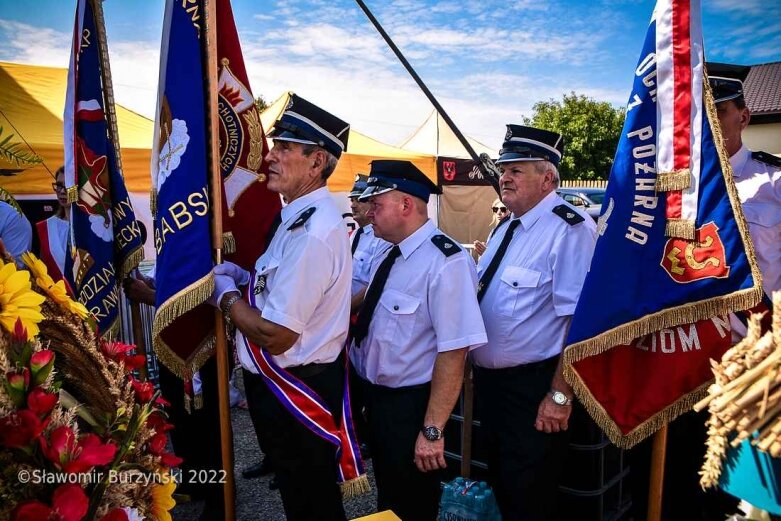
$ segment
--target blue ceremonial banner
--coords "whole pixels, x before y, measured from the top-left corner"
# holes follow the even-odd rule
[[[103,33],[102,14],[93,12],[92,1],[78,0],[64,117],[65,131],[65,180],[69,198],[72,203],[71,218],[70,255],[66,257],[66,277],[76,297],[96,317],[101,334],[116,335],[119,325],[119,282],[135,268],[143,257],[140,231],[123,179],[117,143],[112,142],[112,135],[116,140],[116,124],[111,124],[114,108],[108,105],[110,87],[107,50],[100,48],[106,41],[100,37]]]
[[[156,353],[163,364],[180,377],[189,379],[211,353],[212,342],[206,340],[213,328],[213,309],[202,305],[213,291],[209,187],[207,164],[207,119],[204,83],[205,73],[202,55],[204,11],[202,3],[167,0],[164,19],[157,114],[151,166],[153,192],[154,242],[157,255],[156,272],[156,312],[153,329],[153,340]]]
[[[730,344],[729,321],[722,315],[754,306],[761,298],[760,277],[720,133],[713,99],[705,80],[699,1],[659,0],[636,68],[625,121],[608,184],[602,215],[598,222],[598,241],[570,329],[565,352],[565,375],[588,410],[616,444],[629,447],[685,411],[703,394],[710,379],[709,357],[718,358]]]

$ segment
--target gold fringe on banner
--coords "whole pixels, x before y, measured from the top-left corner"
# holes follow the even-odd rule
[[[223,232],[222,237],[223,244],[222,245],[222,251],[223,255],[229,255],[236,252],[236,241],[234,235],[229,231],[227,232]]]
[[[364,474],[353,479],[341,483],[340,488],[343,499],[351,499],[370,492],[371,490],[371,486],[367,476]]]
[[[155,314],[152,333],[154,350],[160,361],[179,378],[186,379],[192,378],[193,373],[199,369],[208,358],[214,348],[214,340],[213,333],[199,345],[187,361],[176,355],[173,351],[163,340],[161,336],[163,330],[183,315],[208,299],[214,291],[214,278],[211,270],[207,275],[172,296],[158,308]]]
[[[672,218],[671,219],[667,219],[665,227],[665,235],[668,237],[685,239],[690,241],[694,241],[696,237],[695,228],[695,222],[692,220]]]
[[[630,344],[634,339],[664,329],[695,322],[731,312],[749,309],[759,303],[763,296],[762,279],[756,259],[753,243],[749,240],[748,228],[734,182],[732,169],[724,146],[713,96],[705,73],[703,79],[703,91],[705,108],[718,153],[724,178],[727,194],[744,247],[754,282],[754,286],[730,294],[663,310],[617,327],[591,338],[566,347],[564,354],[564,376],[588,411],[615,444],[624,447],[630,447],[654,432],[682,413],[689,410],[700,399],[705,396],[709,384],[704,384],[647,420],[625,436],[589,391],[571,364],[583,359],[602,353],[616,346]]]
[[[156,188],[152,187],[150,191],[150,208],[152,217],[156,217],[157,211],[157,205],[158,193]]]
[[[564,370],[565,377],[588,413],[605,433],[613,444],[624,449],[628,449],[645,439],[662,427],[686,412],[690,411],[694,405],[706,395],[711,380],[683,396],[636,427],[625,435],[598,401],[593,396],[573,366],[567,365]]]
[[[78,186],[72,186],[67,188],[67,196],[68,202],[69,204],[73,204],[77,202],[78,200]]]
[[[143,246],[139,246],[130,253],[125,259],[120,268],[118,276],[118,280],[120,284],[129,275],[131,271],[138,267],[141,261],[144,259]]]
[[[671,172],[662,172],[658,174],[655,187],[657,192],[681,191],[690,188],[691,184],[691,173],[689,167]]]

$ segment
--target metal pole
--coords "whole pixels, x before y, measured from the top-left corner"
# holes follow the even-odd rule
[[[378,31],[394,53],[438,112],[443,118],[448,126],[454,133],[462,145],[476,163],[482,172],[491,183],[495,190],[499,193],[499,179],[498,172],[490,159],[484,154],[478,155],[441,105],[427,87],[377,20],[362,0],[356,0],[357,3]]]
[[[216,263],[222,263],[222,225],[221,174],[219,162],[219,153],[217,75],[217,45],[216,0],[206,0],[205,35],[206,40],[207,82],[207,112],[209,117],[208,132],[209,167],[211,180],[212,243],[215,250]],[[224,319],[220,310],[215,310],[215,355],[217,364],[218,390],[222,462],[225,474],[224,491],[224,521],[235,521],[235,507],[234,462],[229,391],[229,370],[226,333]]]

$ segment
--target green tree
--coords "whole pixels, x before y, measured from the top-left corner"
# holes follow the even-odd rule
[[[625,108],[616,109],[609,102],[599,102],[589,97],[572,92],[568,95],[564,94],[562,102],[553,99],[537,102],[533,107],[533,114],[531,118],[523,116],[523,121],[525,125],[558,132],[564,136],[565,152],[559,167],[562,179],[608,179],[624,120]]]
[[[263,112],[269,105],[269,104],[262,95],[260,95],[255,98],[255,104],[258,111],[259,112]]]

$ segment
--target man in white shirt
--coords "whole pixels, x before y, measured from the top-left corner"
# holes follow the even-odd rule
[[[215,269],[215,300],[237,328],[236,339],[239,356],[248,390],[248,404],[258,416],[264,445],[272,459],[288,520],[334,520],[345,519],[338,482],[336,447],[312,431],[298,410],[290,407],[290,396],[280,394],[274,377],[284,374],[313,393],[313,400],[325,406],[337,424],[341,421],[344,386],[344,360],[340,356],[346,339],[349,319],[351,268],[349,243],[341,214],[326,187],[326,182],[347,144],[349,125],[300,97],[294,96],[270,136],[275,145],[265,157],[269,163],[269,189],[283,195],[288,204],[282,209],[280,225],[266,251],[257,261],[252,275],[227,262]],[[241,298],[235,286],[249,284],[246,301]]]
[[[475,294],[476,276],[473,260],[455,241],[445,235],[427,218],[427,202],[431,193],[439,193],[438,188],[409,161],[372,161],[368,186],[361,198],[372,203],[368,215],[373,221],[375,234],[391,244],[373,261],[372,278],[352,330],[353,340],[350,355],[365,392],[379,510],[389,509],[406,521],[436,519],[442,473],[445,467],[443,430],[460,392],[467,350],[486,343],[486,337]]]
[[[500,182],[502,200],[512,214],[495,229],[478,264],[478,295],[488,337],[487,345],[473,353],[476,405],[486,439],[489,480],[494,488],[503,519],[539,521],[556,518],[556,498],[559,478],[568,448],[567,432],[573,393],[563,377],[560,356],[595,245],[596,233],[594,220],[567,204],[555,192],[559,182],[557,167],[563,152],[563,140],[560,134],[530,127],[510,125],[497,163],[502,171]]]

